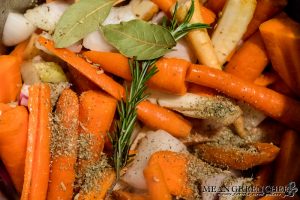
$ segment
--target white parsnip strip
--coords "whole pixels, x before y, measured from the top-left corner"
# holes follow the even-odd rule
[[[256,6],[256,0],[228,0],[225,5],[223,11],[223,16],[219,19],[217,27],[212,36],[212,42],[219,61],[222,65],[225,63],[228,57],[236,47],[242,38],[247,29],[247,27],[251,20],[253,16]]]
[[[206,29],[197,29],[199,30],[195,30],[188,32],[187,37],[188,41],[193,49],[197,58],[200,63],[213,68],[221,69],[221,65],[218,60],[216,53],[213,47],[212,42],[208,34]],[[187,13],[191,5],[191,0],[180,0],[178,6],[177,16],[178,21],[183,21],[183,20]],[[194,1],[194,13],[190,21],[191,25],[193,23],[204,23],[200,10],[200,4],[198,0]]]

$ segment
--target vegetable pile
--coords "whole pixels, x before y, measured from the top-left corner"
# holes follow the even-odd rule
[[[1,26],[3,48],[0,53],[0,158],[6,169],[0,169],[0,178],[5,183],[3,192],[12,191],[11,181],[16,193],[7,197],[25,200],[62,199],[112,199],[121,200],[222,199],[264,199],[299,198],[295,193],[281,191],[262,191],[254,194],[249,188],[263,188],[268,185],[283,186],[300,183],[299,138],[300,126],[300,24],[283,12],[288,0],[129,0],[96,0],[62,1],[48,0],[20,13],[8,11],[6,22]]]

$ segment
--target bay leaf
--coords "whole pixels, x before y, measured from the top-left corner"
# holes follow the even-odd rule
[[[161,26],[149,23],[142,20],[137,19],[126,22],[123,22],[119,24],[101,26],[101,29],[106,40],[116,48],[124,55],[131,58],[134,57],[138,60],[149,60],[161,57],[166,53],[170,51],[176,44],[176,42],[169,30]]]
[[[55,46],[59,48],[67,47],[73,44],[83,38],[89,33],[94,31],[98,29],[99,25],[103,22],[108,15],[112,7],[116,0],[81,0],[74,4],[67,9],[60,19],[56,27],[53,38],[55,43]]]

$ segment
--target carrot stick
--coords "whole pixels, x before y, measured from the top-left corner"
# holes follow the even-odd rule
[[[216,18],[216,14],[212,11],[206,7],[202,5],[200,5],[200,9],[202,18],[203,18],[203,22],[206,24],[211,24],[215,22]]]
[[[121,54],[117,53],[107,52],[87,51],[82,54],[86,57],[86,58],[94,63],[99,64],[102,69],[113,74],[123,78],[126,80],[131,80],[131,76],[128,58],[127,58]]]
[[[192,190],[193,189],[189,188],[187,171],[188,159],[184,154],[168,151],[159,151],[151,155],[150,160],[149,158],[148,166],[154,166],[152,165],[157,164],[159,165],[164,177],[164,179],[168,188],[168,189],[172,195],[184,197],[189,198],[194,194],[192,194]]]
[[[280,78],[276,72],[272,71],[271,72],[267,72],[263,74],[262,74],[258,77],[255,79],[254,83],[257,85],[266,87],[278,81]]]
[[[28,113],[26,108],[22,106],[18,106],[14,108],[9,106],[5,107],[4,106],[0,106],[0,157],[4,164],[18,192],[21,192],[24,178],[24,169],[26,152],[28,121]]]
[[[4,55],[0,56],[0,78],[1,76],[0,83],[0,103],[9,103],[15,101],[16,101],[18,95],[20,91],[22,84],[20,69],[20,63],[17,57],[9,55]]]
[[[27,148],[25,164],[25,172],[23,188],[21,199],[23,200],[28,199],[38,200],[41,199],[46,199],[49,176],[50,166],[50,152],[49,148],[50,140],[50,128],[49,115],[51,107],[50,98],[50,89],[48,85],[40,84],[42,85],[35,85],[30,87],[29,92],[29,96],[28,105],[30,113],[29,115],[28,136]]]
[[[297,101],[267,88],[258,86],[253,83],[248,82],[241,79],[225,72],[218,70],[212,69],[208,67],[199,65],[191,65],[187,74],[186,80],[197,84],[216,89],[225,94],[229,96],[237,99],[242,100],[265,113],[267,115],[276,119],[297,130],[300,130],[300,103]]]
[[[74,85],[77,92],[80,93],[90,90],[97,90],[98,88],[98,86],[93,82],[83,75],[77,70],[71,67],[68,67],[68,69],[70,73],[70,77],[71,81]]]
[[[144,175],[147,185],[150,197],[151,200],[171,200],[172,198],[167,186],[166,183],[164,176],[160,167],[157,163],[153,163],[153,164],[147,166],[144,170]]]
[[[155,65],[159,71],[148,81],[149,87],[157,89],[176,94],[182,95],[186,93],[187,89],[185,82],[185,78],[187,70],[190,64],[190,63],[182,59],[170,58],[160,58],[156,63]]]
[[[223,8],[226,2],[226,0],[208,0],[205,6],[209,9],[213,11],[213,12],[217,14],[222,11]]]
[[[257,3],[255,11],[253,17],[248,26],[247,29],[246,33],[244,34],[243,39],[246,39],[254,33],[259,28],[260,24],[269,19],[273,16],[278,13],[286,6],[288,1],[286,0],[257,0]]]
[[[51,41],[42,37],[41,36],[38,40],[39,43],[45,47],[51,52],[66,62],[70,64],[70,65],[92,81],[102,89],[117,99],[121,99],[124,96],[125,92],[124,88],[119,84],[116,82],[111,78],[95,67],[87,62],[82,58],[79,57],[74,53],[66,49],[59,49],[54,47],[54,45],[53,41]]]
[[[75,166],[77,158],[78,125],[79,107],[78,98],[76,94],[71,89],[67,89],[62,92],[56,105],[56,110],[54,119],[58,126],[56,130],[53,131],[52,142],[51,146],[53,150],[52,154],[50,179],[49,183],[47,199],[51,200],[52,199],[72,199],[73,193],[73,187],[75,179]]]
[[[178,114],[175,113],[167,109],[161,107],[157,105],[151,103],[147,101],[144,101],[137,105],[137,115],[139,120],[140,120],[146,125],[154,129],[161,129],[166,131],[176,137],[186,137],[190,134],[191,128],[191,124],[186,120]]]
[[[238,77],[245,80],[253,82],[260,75],[267,65],[268,63],[268,59],[266,50],[265,50],[263,42],[259,32],[257,32],[247,40],[233,56],[230,60],[228,64],[226,66],[225,71]]]
[[[251,145],[256,148],[258,152],[253,152],[241,149],[234,148],[223,146],[219,146],[203,143],[205,144],[200,144],[196,146],[202,159],[212,164],[217,164],[222,166],[240,170],[245,170],[255,166],[268,163],[274,160],[279,152],[279,148],[271,144],[267,143],[255,143]]]
[[[170,11],[172,7],[176,2],[176,0],[152,0],[152,2],[156,4],[161,10],[169,16],[171,16],[171,12]]]
[[[279,75],[294,92],[298,95],[300,95],[300,59],[299,55],[300,49],[300,24],[296,22],[289,18],[285,13],[279,16],[268,21],[263,23],[260,27],[260,31],[271,61],[274,68],[278,73]]]
[[[299,145],[300,139],[299,134],[292,130],[287,130],[283,135],[281,139],[281,145],[280,143],[281,150],[278,157],[276,161],[275,169],[275,173],[274,184],[279,186],[280,185],[285,185],[289,183],[290,181],[294,181],[298,178],[300,177],[300,173],[299,166],[300,162],[299,159],[294,159],[300,157]],[[285,171],[289,171],[286,174]]]
[[[130,193],[125,191],[119,190],[115,190],[117,191],[113,191],[113,195],[116,200],[148,200],[149,198],[149,196],[144,194]]]
[[[105,139],[112,122],[116,108],[117,102],[115,99],[103,93],[94,91],[88,91],[83,93],[80,97],[79,118],[80,128],[80,143],[87,145],[80,145],[79,152],[79,168],[84,173],[86,167],[95,163],[100,160],[101,152],[103,151]]]
[[[98,179],[96,183],[93,183],[96,185],[100,187],[100,188],[95,187],[93,190],[86,192],[85,193],[82,189],[79,193],[78,200],[104,200],[106,196],[107,193],[112,186],[116,178],[116,176],[114,170],[110,169],[106,169],[108,170],[104,171],[100,178]]]

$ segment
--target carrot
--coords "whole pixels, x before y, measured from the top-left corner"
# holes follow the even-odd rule
[[[280,93],[286,95],[290,97],[295,97],[295,94],[294,93],[284,81],[279,77],[278,78],[278,79],[271,84],[269,88],[271,88],[271,89]]]
[[[20,60],[21,63],[22,61],[24,58],[24,56],[25,50],[27,46],[29,41],[27,40],[25,41],[24,41],[18,44],[10,54],[10,55],[18,57]]]
[[[73,187],[75,179],[75,166],[77,158],[78,123],[79,107],[78,99],[77,95],[71,89],[67,89],[62,92],[56,105],[56,110],[54,119],[58,126],[54,132],[52,138],[52,144],[53,149],[51,163],[51,169],[49,185],[48,190],[48,194],[47,199],[51,200],[52,199],[72,199],[73,193]]]
[[[299,167],[300,163],[299,159],[294,159],[300,157],[299,145],[300,139],[299,134],[292,130],[287,130],[283,135],[281,139],[281,145],[280,143],[281,150],[278,157],[276,161],[275,169],[275,173],[274,184],[279,186],[280,185],[285,185],[289,183],[291,181],[296,181],[300,176],[300,171]],[[289,171],[286,174],[285,171]]]
[[[278,73],[279,75],[294,92],[298,95],[300,95],[300,59],[299,55],[300,51],[300,24],[296,22],[289,18],[285,13],[279,16],[268,21],[263,23],[260,27],[260,31],[271,61],[274,68]]]
[[[67,49],[59,49],[54,47],[54,45],[53,41],[51,41],[42,37],[41,36],[38,40],[39,43],[45,47],[51,52],[66,62],[70,64],[70,65],[92,81],[102,89],[117,99],[121,99],[124,96],[125,92],[124,88],[118,83],[98,69],[84,60],[83,58],[79,57],[74,53]]]
[[[151,166],[157,164],[159,165],[164,177],[164,179],[168,188],[168,189],[172,195],[184,197],[188,198],[192,196],[192,190],[189,186],[188,181],[187,168],[188,162],[188,158],[184,154],[168,151],[159,151],[151,155],[150,160],[149,158],[148,166]]]
[[[148,165],[144,170],[144,175],[147,185],[150,197],[151,200],[171,200],[172,198],[167,186],[166,183],[164,176],[160,167],[157,163],[155,163]]]
[[[211,24],[215,22],[216,18],[216,14],[212,11],[206,7],[202,5],[200,5],[200,9],[202,18],[203,18],[203,22],[206,24]]]
[[[213,11],[213,12],[217,14],[222,11],[223,8],[226,2],[226,0],[208,0],[205,6],[209,9]]]
[[[280,78],[276,72],[272,71],[271,72],[267,72],[263,74],[262,74],[258,77],[255,79],[254,83],[257,85],[266,87],[278,81]]]
[[[158,71],[153,77],[152,76],[148,82],[149,86],[149,87],[165,91],[172,93],[181,95],[186,93],[187,89],[185,82],[185,78],[187,70],[190,64],[190,63],[182,59],[170,58],[161,58],[156,62],[155,66],[157,67]]]
[[[105,170],[101,176],[97,181],[98,182],[94,183],[95,185],[100,187],[101,188],[95,187],[90,191],[86,192],[82,190],[79,193],[78,200],[104,200],[106,196],[107,193],[112,186],[116,178],[115,171],[110,168],[106,170]]]
[[[260,24],[269,19],[273,16],[278,13],[286,6],[288,1],[286,0],[257,0],[257,3],[255,11],[252,19],[249,24],[247,28],[247,30],[243,37],[243,39],[247,39],[250,36],[255,32],[256,32],[260,25]]]
[[[7,111],[12,109],[13,107],[8,104],[0,103],[0,118],[2,114]]]
[[[25,165],[25,172],[24,181],[21,199],[24,200],[29,199],[38,200],[42,199],[46,199],[49,176],[50,166],[50,152],[49,148],[50,140],[50,126],[49,115],[51,107],[50,98],[50,89],[48,85],[42,84],[38,84],[30,87],[29,91],[29,95],[28,106],[30,114],[29,113],[28,135],[26,156]]]
[[[191,124],[186,120],[178,114],[175,113],[167,109],[161,107],[157,105],[151,103],[147,101],[142,101],[144,102],[139,103],[137,107],[137,115],[139,120],[140,120],[146,125],[154,129],[161,129],[166,131],[176,137],[186,137],[190,134],[191,128]]]
[[[89,51],[83,52],[83,56],[94,63],[99,64],[100,66],[103,70],[123,78],[126,80],[131,80],[131,76],[128,58],[119,53],[105,52]]]
[[[23,183],[24,175],[24,169],[26,152],[28,121],[28,113],[26,108],[22,106],[18,106],[14,108],[7,105],[0,105],[0,157],[4,164],[11,177],[17,191],[21,193]]]
[[[104,147],[105,138],[108,131],[111,125],[114,115],[116,109],[117,101],[113,98],[103,93],[94,91],[88,91],[83,93],[80,97],[79,117],[80,129],[80,139],[81,143],[85,143],[88,145],[80,145],[79,152],[79,168],[84,173],[86,167],[95,163],[99,160]]]
[[[114,192],[113,190],[113,195],[116,200],[145,200],[149,199],[149,195],[133,193],[130,193],[125,191],[119,190],[115,190]]]
[[[196,147],[199,152],[200,157],[204,160],[212,164],[216,164],[222,166],[240,170],[245,170],[255,166],[268,163],[274,160],[279,152],[279,148],[271,144],[267,143],[256,143],[249,145],[255,147],[258,152],[253,152],[241,149],[234,148],[223,146],[218,146],[211,144],[204,143],[196,146]]]
[[[217,95],[217,91],[214,90],[210,88],[195,84],[191,83],[189,83],[188,86],[188,92],[202,96],[212,96]]]
[[[225,71],[238,77],[245,80],[253,82],[260,75],[267,65],[268,63],[268,59],[266,50],[265,50],[263,42],[259,32],[257,32],[247,40],[232,57],[229,62],[226,66]]]
[[[159,8],[169,16],[171,16],[171,12],[170,12],[172,8],[172,7],[176,2],[176,0],[152,0],[152,2],[156,4]]]
[[[18,95],[20,91],[22,84],[20,69],[20,63],[17,57],[9,55],[4,55],[0,56],[0,78],[1,76],[0,83],[0,103],[9,103],[15,101],[16,101]]]
[[[254,83],[250,83],[232,75],[222,71],[199,65],[191,65],[188,71],[186,80],[197,84],[216,89],[225,94],[229,96],[237,99],[242,100],[265,113],[265,114],[278,120],[291,127],[295,128],[296,130],[300,130],[300,103],[297,101],[267,88],[255,85]]]
[[[77,92],[80,93],[90,90],[97,90],[98,88],[98,86],[93,82],[83,75],[77,70],[71,67],[68,67],[68,68],[70,75],[71,82],[73,83]]]

